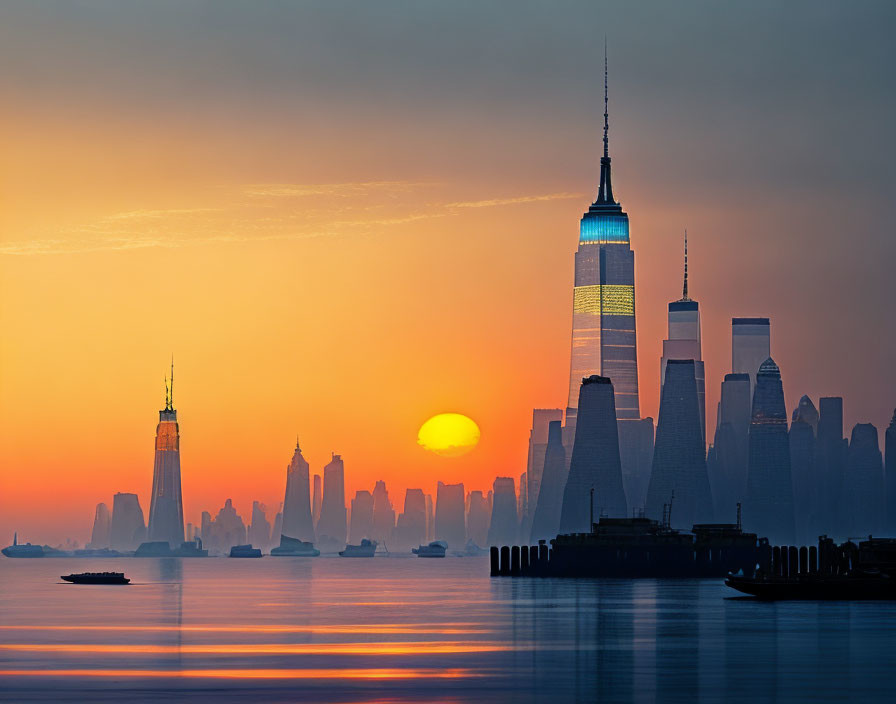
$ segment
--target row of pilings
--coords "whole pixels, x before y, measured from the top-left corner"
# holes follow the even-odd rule
[[[499,548],[493,545],[490,549],[490,573],[491,577],[500,576],[542,576],[548,573],[551,549],[542,541],[539,545],[531,546],[504,546]]]
[[[762,565],[771,575],[788,578],[801,575],[816,574],[828,575],[845,574],[853,568],[857,557],[857,547],[852,541],[837,545],[832,538],[821,536],[818,546],[772,546],[770,565]]]

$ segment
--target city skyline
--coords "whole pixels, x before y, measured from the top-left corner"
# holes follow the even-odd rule
[[[565,78],[552,88],[545,72],[529,72],[540,99],[509,81],[505,100],[483,98],[473,77],[475,100],[439,122],[422,102],[407,98],[398,112],[369,108],[369,124],[347,118],[356,84],[301,74],[313,108],[284,97],[275,110],[240,111],[225,100],[229,80],[213,73],[209,91],[221,114],[169,112],[171,90],[183,101],[189,82],[172,72],[159,84],[146,72],[103,67],[104,91],[127,76],[142,93],[136,113],[123,101],[102,100],[94,84],[76,82],[65,103],[40,90],[45,65],[24,65],[21,84],[4,77],[0,90],[17,108],[17,145],[9,151],[9,204],[0,215],[3,338],[0,342],[0,462],[7,470],[0,477],[0,531],[43,542],[90,535],[96,503],[111,505],[115,492],[136,493],[149,519],[151,484],[148,417],[158,408],[158,371],[173,350],[178,360],[185,521],[232,498],[240,514],[249,517],[254,499],[273,507],[283,499],[283,459],[299,431],[313,474],[320,474],[333,451],[346,458],[345,497],[384,479],[394,500],[418,486],[435,498],[437,481],[487,492],[497,475],[518,478],[525,468],[532,408],[565,408],[569,355],[569,295],[578,216],[591,199],[599,168],[602,42],[566,42],[570,52],[550,67]],[[870,323],[886,314],[887,266],[894,255],[884,215],[889,172],[873,160],[893,139],[873,121],[891,116],[892,104],[875,102],[877,55],[846,51],[832,67],[815,45],[797,44],[808,60],[799,78],[806,91],[795,101],[775,69],[795,50],[787,33],[760,21],[760,10],[713,68],[698,65],[699,50],[683,47],[707,25],[680,34],[681,46],[666,46],[688,70],[661,88],[637,52],[664,37],[651,24],[640,34],[609,24],[613,80],[615,185],[632,217],[642,416],[657,418],[660,388],[655,371],[666,329],[666,305],[680,285],[680,232],[690,230],[693,289],[700,292],[708,438],[713,438],[720,383],[731,365],[730,318],[760,316],[772,319],[772,356],[781,366],[787,410],[801,397],[843,396],[846,435],[857,422],[872,422],[881,436],[892,414],[892,326],[881,325],[879,344],[862,346],[862,364],[841,364]],[[482,428],[481,446],[463,458],[439,458],[416,446],[416,432],[426,418],[450,410],[471,416]],[[387,73],[388,61],[364,73],[383,94],[418,86],[423,73]],[[64,59],[91,69],[95,59],[61,43],[45,59],[65,77]],[[738,61],[760,25],[767,50],[748,71]],[[419,145],[448,133],[455,119],[461,136],[409,163]],[[808,112],[825,114],[793,144],[787,121]],[[277,76],[258,87],[259,106],[291,93]],[[873,256],[857,261],[842,235],[856,227]],[[749,88],[767,84],[775,99],[773,114],[757,109]],[[4,47],[22,50],[11,29],[28,21],[5,9]],[[813,16],[813,27],[835,47],[843,26]],[[65,13],[29,35],[48,43],[65,22]],[[270,75],[270,58],[254,57],[241,76]],[[847,153],[825,124],[854,126]],[[123,62],[132,70],[151,48],[136,40]],[[707,91],[717,69],[738,77],[733,87]],[[333,148],[349,132],[367,146],[350,154]],[[662,113],[666,91],[683,90],[692,98]],[[162,22],[158,29],[191,57],[196,50]],[[103,419],[78,428],[84,405],[101,409]],[[121,32],[120,17],[111,9],[95,23]],[[526,62],[524,46],[508,40],[505,58]],[[66,505],[46,504],[49,485],[68,496]],[[186,145],[182,156],[157,155],[163,145]],[[309,130],[304,137],[285,129],[292,116]],[[825,207],[844,191],[851,195],[835,213]],[[257,123],[270,128],[275,145],[250,128]],[[829,101],[847,87],[849,109]],[[229,159],[211,155],[226,141],[233,146]],[[729,113],[728,105],[745,109],[751,123]],[[373,23],[368,30],[389,36],[389,25]],[[459,75],[446,69],[452,96]],[[357,336],[374,341],[360,355]],[[434,61],[442,47],[438,42],[424,57]],[[155,69],[174,59],[154,56]]]

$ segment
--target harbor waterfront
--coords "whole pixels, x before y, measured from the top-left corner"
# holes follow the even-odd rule
[[[0,701],[179,701],[258,701],[359,702],[406,701],[497,702],[652,701],[751,702],[777,699],[892,701],[896,694],[892,672],[896,664],[896,602],[760,602],[739,597],[719,579],[490,580],[487,557],[421,560],[411,555],[355,561],[330,557],[251,560],[158,558],[138,560],[0,560]],[[60,575],[81,570],[120,570],[125,567],[130,586],[75,585],[62,582]]]

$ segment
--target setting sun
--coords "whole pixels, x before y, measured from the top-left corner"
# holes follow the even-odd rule
[[[435,416],[426,421],[421,427],[418,433],[418,444],[424,448],[442,456],[455,457],[465,454],[475,448],[480,438],[480,430],[477,424],[467,416],[456,413],[444,413]]]

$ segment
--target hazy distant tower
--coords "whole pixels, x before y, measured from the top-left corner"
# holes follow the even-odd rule
[[[793,543],[795,528],[793,493],[787,420],[780,370],[772,359],[768,358],[758,369],[752,407],[752,417],[749,436],[749,455],[747,501],[744,511],[744,523],[749,530],[778,543]]]
[[[344,485],[344,466],[341,457],[334,453],[330,463],[324,468],[323,485],[323,492],[320,517],[317,528],[318,539],[324,548],[340,548],[346,544],[347,520]]]
[[[598,375],[611,379],[615,395],[616,416],[622,422],[640,420],[635,318],[634,254],[630,246],[628,217],[614,197],[611,182],[611,161],[608,148],[608,111],[606,69],[605,65],[605,103],[603,145],[603,155],[600,161],[600,183],[597,198],[581,219],[578,249],[575,255],[575,279],[567,419],[567,427],[575,425],[579,400],[579,393],[583,378]]]
[[[90,543],[88,547],[96,549],[108,548],[110,544],[111,514],[105,503],[99,503],[96,507],[95,516]]]
[[[768,318],[732,318],[732,373],[744,373],[750,375],[751,389],[755,389],[756,377],[759,368],[770,356],[770,324]]]
[[[287,477],[282,516],[281,534],[294,539],[309,542],[315,542],[310,503],[309,466],[303,455],[297,438],[293,456],[287,470]],[[279,541],[281,536],[274,536],[275,541]]]
[[[181,471],[179,449],[179,429],[176,412],[173,403],[173,363],[172,361],[170,391],[166,382],[165,408],[159,412],[159,422],[156,432],[153,483],[148,528],[148,540],[153,541],[164,541],[177,548],[184,540],[184,531],[183,508],[181,490]]]
[[[486,544],[499,546],[515,544],[518,534],[517,499],[513,477],[497,477],[494,481],[493,487],[494,493],[490,525]]]
[[[695,377],[702,436],[705,442],[706,425],[705,420],[705,373],[702,359],[701,328],[699,303],[689,297],[688,286],[687,231],[685,232],[683,294],[681,298],[668,304],[668,339],[663,341],[663,352],[660,371],[660,385],[661,391],[665,380],[667,361],[671,359],[694,360]]]

